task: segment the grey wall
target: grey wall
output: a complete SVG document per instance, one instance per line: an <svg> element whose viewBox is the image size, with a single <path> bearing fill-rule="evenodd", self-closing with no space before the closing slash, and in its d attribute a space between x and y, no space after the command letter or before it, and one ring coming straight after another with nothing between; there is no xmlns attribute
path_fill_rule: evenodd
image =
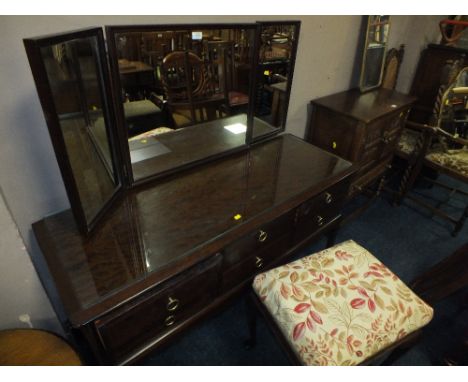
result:
<svg viewBox="0 0 468 382"><path fill-rule="evenodd" d="M139 23L227 22L284 19L300 19L302 23L295 73L289 109L287 131L299 136L303 136L307 118L307 104L312 99L346 89L356 84L351 80L361 22L361 16L275 16L198 16L194 17L172 16L56 16L50 17L0 16L0 90L0 184L14 223L1 202L0 209L2 250L0 254L0 328L24 324L15 320L19 314L29 314L34 325L40 327L53 327L56 322L41 285L25 251L17 249L21 242L21 238L11 241L3 233L5 227L12 232L16 232L15 222L36 267L44 269L37 245L31 234L31 223L69 206L38 99L22 42L22 38L92 26ZM438 38L437 22L443 17L433 16L391 16L390 47L396 47L403 42L407 46L397 90L408 91L421 49L429 42L436 42ZM46 276L45 282L47 289L52 284ZM14 298L10 297L11 291L15 292Z"/></svg>

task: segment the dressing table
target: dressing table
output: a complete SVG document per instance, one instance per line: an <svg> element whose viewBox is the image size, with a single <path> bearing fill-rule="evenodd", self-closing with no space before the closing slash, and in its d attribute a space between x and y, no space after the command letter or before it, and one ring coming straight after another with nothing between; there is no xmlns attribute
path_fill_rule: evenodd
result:
<svg viewBox="0 0 468 382"><path fill-rule="evenodd" d="M168 341L221 306L248 285L256 273L287 260L321 234L328 234L331 241L340 219L340 211L356 168L349 162L288 134L283 135L292 81L300 23L293 21L241 24L143 25L106 27L106 45L102 27L23 40L70 204L72 209L51 215L33 224L33 230L54 282L57 304L65 314L63 326L95 364L129 364ZM212 98L242 91L248 102L240 108L220 105L215 120L200 118L206 88ZM143 61L146 69L156 77L155 84L132 79L122 62ZM168 125L181 111L169 104L175 97L178 105L190 107L191 125ZM151 111L157 107L170 113L169 119ZM176 94L168 92L168 80L177 85ZM181 59L176 63L164 59L175 53ZM281 88L281 97L273 96L272 87ZM266 63L270 77L267 84L264 77Z"/></svg>
<svg viewBox="0 0 468 382"><path fill-rule="evenodd" d="M163 344L219 307L224 302L250 284L254 274L284 262L319 235L332 232L336 228L349 185L356 168L347 161L311 145L291 135L286 134L258 144L245 151L199 166L158 182L139 187L127 193L89 236L81 235L69 210L46 218L34 224L33 229L55 282L72 333L85 344L101 364L130 364L152 349Z"/></svg>

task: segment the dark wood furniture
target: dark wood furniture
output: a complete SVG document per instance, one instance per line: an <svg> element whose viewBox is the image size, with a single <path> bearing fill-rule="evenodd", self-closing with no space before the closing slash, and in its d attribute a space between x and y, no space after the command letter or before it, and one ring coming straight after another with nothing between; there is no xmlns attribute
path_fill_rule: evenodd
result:
<svg viewBox="0 0 468 382"><path fill-rule="evenodd" d="M64 339L53 333L42 330L32 329L10 329L0 331L0 366L78 366L82 365L82 360L75 350Z"/></svg>
<svg viewBox="0 0 468 382"><path fill-rule="evenodd" d="M322 148L356 164L359 168L350 188L348 197L352 198L361 193L370 185L380 180L378 192L383 185L383 177L391 162L393 157L395 146L399 138L411 106L416 98L388 89L379 89L362 94L357 88L310 101L313 108L312 115L306 134L306 140Z"/></svg>
<svg viewBox="0 0 468 382"><path fill-rule="evenodd" d="M426 49L422 51L416 72L411 86L410 94L418 98L411 111L410 120L422 123L428 123L430 119L437 95L441 82L442 69L448 60L462 60L462 67L468 65L468 50L444 45L433 44L429 44Z"/></svg>
<svg viewBox="0 0 468 382"><path fill-rule="evenodd" d="M284 135L257 145L246 151L203 165L160 182L132 190L117 205L89 237L79 234L70 210L46 218L34 224L33 229L47 262L63 305L71 332L92 351L99 364L128 364L165 342L218 307L229 298L250 284L255 273L284 261L320 234L333 232L337 227L341 208L355 168L352 164L290 135Z"/></svg>

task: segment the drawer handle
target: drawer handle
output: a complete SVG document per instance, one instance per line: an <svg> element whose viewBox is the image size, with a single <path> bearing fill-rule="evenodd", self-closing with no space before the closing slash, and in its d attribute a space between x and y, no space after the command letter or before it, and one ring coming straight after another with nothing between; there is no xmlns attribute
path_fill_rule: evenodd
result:
<svg viewBox="0 0 468 382"><path fill-rule="evenodd" d="M258 241L263 242L267 239L268 235L266 231L260 230L259 233L258 237Z"/></svg>
<svg viewBox="0 0 468 382"><path fill-rule="evenodd" d="M317 218L317 222L318 226L322 226L324 223L324 218L318 215Z"/></svg>
<svg viewBox="0 0 468 382"><path fill-rule="evenodd" d="M387 144L391 142L391 139L388 137L384 137L381 139L383 143Z"/></svg>
<svg viewBox="0 0 468 382"><path fill-rule="evenodd" d="M325 200L326 204L330 204L331 203L333 199L331 194L327 192L325 194Z"/></svg>
<svg viewBox="0 0 468 382"><path fill-rule="evenodd" d="M257 256L256 259L255 264L257 268L261 268L263 265L263 259Z"/></svg>
<svg viewBox="0 0 468 382"><path fill-rule="evenodd" d="M166 327L172 326L175 322L175 316L171 315L167 317L166 316L165 323L164 321Z"/></svg>
<svg viewBox="0 0 468 382"><path fill-rule="evenodd" d="M175 298L170 297L168 298L167 309L169 311L175 311L179 306L180 301L179 300Z"/></svg>

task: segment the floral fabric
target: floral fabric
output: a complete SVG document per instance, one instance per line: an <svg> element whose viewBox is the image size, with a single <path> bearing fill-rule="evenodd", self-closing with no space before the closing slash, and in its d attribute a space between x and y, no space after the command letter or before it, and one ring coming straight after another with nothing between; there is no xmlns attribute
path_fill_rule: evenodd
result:
<svg viewBox="0 0 468 382"><path fill-rule="evenodd" d="M421 135L419 132L406 128L404 128L402 132L401 136L397 145L397 149L402 152L409 155L412 154L415 149L417 142Z"/></svg>
<svg viewBox="0 0 468 382"><path fill-rule="evenodd" d="M429 323L433 315L433 310L415 294L383 264L364 248L350 240L320 252L260 274L255 277L253 284L254 290L277 323L285 337L305 365L354 365L362 362L414 331Z"/></svg>
<svg viewBox="0 0 468 382"><path fill-rule="evenodd" d="M449 168L454 171L468 178L468 150L464 149L460 149L458 150L449 150L445 151L441 150L434 150L426 155L426 159L444 167Z"/></svg>

